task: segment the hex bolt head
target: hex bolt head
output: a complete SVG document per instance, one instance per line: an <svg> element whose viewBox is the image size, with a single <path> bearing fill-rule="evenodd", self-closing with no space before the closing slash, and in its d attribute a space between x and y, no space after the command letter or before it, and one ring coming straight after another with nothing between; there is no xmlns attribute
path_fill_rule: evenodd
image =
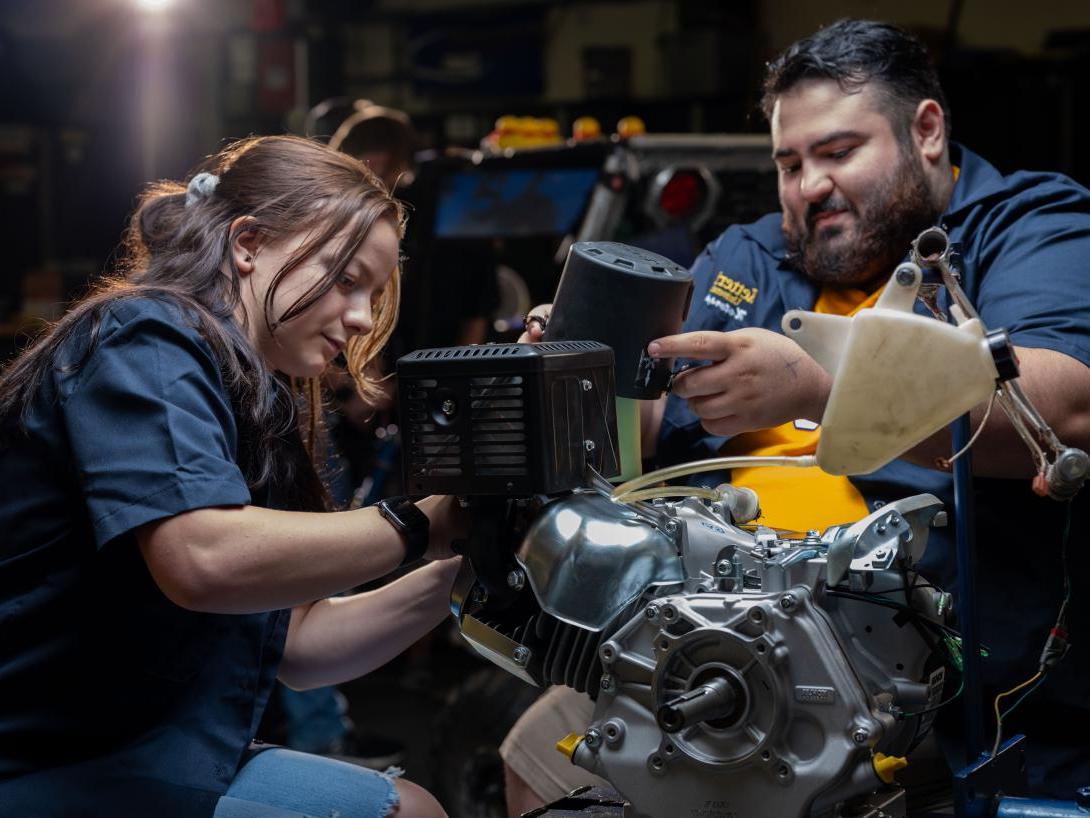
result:
<svg viewBox="0 0 1090 818"><path fill-rule="evenodd" d="M610 692L614 690L616 686L615 679L611 674L606 673L602 675L600 682L600 689L605 692Z"/></svg>
<svg viewBox="0 0 1090 818"><path fill-rule="evenodd" d="M512 657L515 664L521 667L525 667L528 664L531 657L531 651L524 646L518 646L513 652Z"/></svg>
<svg viewBox="0 0 1090 818"><path fill-rule="evenodd" d="M888 551L885 548L875 551L873 557L878 560L882 560L886 558Z"/></svg>
<svg viewBox="0 0 1090 818"><path fill-rule="evenodd" d="M625 734L625 723L617 719L611 719L604 724L605 743L611 747L617 747L623 742Z"/></svg>
<svg viewBox="0 0 1090 818"><path fill-rule="evenodd" d="M870 734L867 729L860 727L853 730L851 737L854 743L861 745L866 744L870 738Z"/></svg>
<svg viewBox="0 0 1090 818"><path fill-rule="evenodd" d="M615 642L610 641L600 646L599 651L598 651L600 660L605 664L612 663L616 657L618 651L618 647Z"/></svg>
<svg viewBox="0 0 1090 818"><path fill-rule="evenodd" d="M584 735L584 741L587 747L592 750L596 750L602 745L602 735L599 729L592 726L591 728L587 729Z"/></svg>
<svg viewBox="0 0 1090 818"><path fill-rule="evenodd" d="M815 539L820 537L819 532L815 529L808 529L805 536L809 539Z"/></svg>
<svg viewBox="0 0 1090 818"><path fill-rule="evenodd" d="M671 536L676 535L679 527L677 520L668 520L665 524L664 528L667 534Z"/></svg>
<svg viewBox="0 0 1090 818"><path fill-rule="evenodd" d="M526 579L525 574L520 570L516 569L509 572L507 576L507 585L511 588L517 591L522 589L525 585Z"/></svg>
<svg viewBox="0 0 1090 818"><path fill-rule="evenodd" d="M797 606L798 602L797 598L792 594L784 594L779 600L779 604L782 610L787 611L792 611Z"/></svg>
<svg viewBox="0 0 1090 818"><path fill-rule="evenodd" d="M659 615L659 610L658 606L653 604L646 607L644 612L647 619L653 621L657 619Z"/></svg>
<svg viewBox="0 0 1090 818"><path fill-rule="evenodd" d="M721 577L730 575L734 568L734 563L729 559L725 558L717 561L714 566L715 574Z"/></svg>
<svg viewBox="0 0 1090 818"><path fill-rule="evenodd" d="M593 383L588 379L582 379L581 384L583 391L591 391L593 388Z"/></svg>
<svg viewBox="0 0 1090 818"><path fill-rule="evenodd" d="M444 415L449 416L453 415L456 410L456 403L451 399L445 399L441 406L441 410Z"/></svg>
<svg viewBox="0 0 1090 818"><path fill-rule="evenodd" d="M591 452L595 450L596 446L595 441L588 439L584 441L584 447L587 452Z"/></svg>

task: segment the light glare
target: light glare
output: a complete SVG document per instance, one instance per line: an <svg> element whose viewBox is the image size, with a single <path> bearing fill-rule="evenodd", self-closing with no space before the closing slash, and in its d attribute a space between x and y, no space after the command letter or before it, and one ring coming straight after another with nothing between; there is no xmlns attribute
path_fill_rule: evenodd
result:
<svg viewBox="0 0 1090 818"><path fill-rule="evenodd" d="M134 0L138 9L146 13L155 14L164 12L173 4L173 0Z"/></svg>

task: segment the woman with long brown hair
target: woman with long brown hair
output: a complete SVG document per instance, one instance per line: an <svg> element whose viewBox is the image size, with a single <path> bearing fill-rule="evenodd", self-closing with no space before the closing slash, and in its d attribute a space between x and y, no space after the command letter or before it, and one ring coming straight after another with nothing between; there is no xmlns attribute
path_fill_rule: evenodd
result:
<svg viewBox="0 0 1090 818"><path fill-rule="evenodd" d="M291 137L258 137L236 142L203 163L185 184L161 181L144 192L125 238L118 274L97 286L0 376L0 531L0 810L6 815L235 817L244 815L441 816L443 811L426 790L346 763L250 745L275 678L300 688L345 682L385 662L443 619L457 562L448 547L463 525L450 498L392 502L381 508L330 513L321 475L319 374L341 354L365 397L374 389L363 368L382 347L397 318L402 211L365 165L315 142ZM376 592L330 598L422 556L428 563Z"/></svg>

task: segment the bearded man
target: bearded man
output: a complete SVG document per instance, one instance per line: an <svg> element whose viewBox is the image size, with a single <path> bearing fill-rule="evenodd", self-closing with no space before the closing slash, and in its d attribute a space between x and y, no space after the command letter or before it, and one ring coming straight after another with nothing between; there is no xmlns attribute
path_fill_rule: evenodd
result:
<svg viewBox="0 0 1090 818"><path fill-rule="evenodd" d="M949 141L950 115L933 66L919 41L892 25L844 19L791 46L769 66L762 108L770 122L782 212L726 230L693 265L696 290L684 333L651 343L651 355L711 362L676 376L671 397L644 407L644 451L666 465L721 455L814 453L831 381L828 374L778 328L785 311L796 309L851 315L872 305L916 234L937 223L946 229L960 256L962 286L987 327L1008 329L1020 360L1022 386L1063 441L1090 450L1090 191L1057 174L1017 172L1006 177L972 151ZM1031 494L1032 460L1006 417L994 412L973 448L981 639L991 649L983 664L984 702L1033 675L1071 578L1067 618L1074 648L1004 723L1005 735L1025 732L1030 792L1069 800L1090 775L1090 650L1081 649L1079 634L1090 633L1087 558L1080 546L1089 518L1086 491L1068 507ZM926 491L937 495L953 513L951 476L940 460L950 454L950 433L943 430L876 473L847 479L813 469L734 469L730 481L758 492L763 524L802 531L856 520L892 500ZM516 725L500 750L507 766L509 811L513 815L592 780L551 748L553 741L593 720L590 700L564 688L552 688ZM942 588L955 588L953 525L933 531L920 569ZM940 710L937 728L953 768L965 762L956 745L963 716L958 701ZM974 428L983 421L984 406L971 413ZM1064 561L1065 525L1071 542Z"/></svg>

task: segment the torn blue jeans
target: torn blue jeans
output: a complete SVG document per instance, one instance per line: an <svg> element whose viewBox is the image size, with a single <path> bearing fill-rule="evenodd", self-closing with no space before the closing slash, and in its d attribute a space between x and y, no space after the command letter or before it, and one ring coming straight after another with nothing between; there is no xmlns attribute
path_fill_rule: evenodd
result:
<svg viewBox="0 0 1090 818"><path fill-rule="evenodd" d="M225 794L218 802L213 818L386 818L399 804L399 796L393 781L398 773L385 774L341 761L277 747L268 747L249 755Z"/></svg>

